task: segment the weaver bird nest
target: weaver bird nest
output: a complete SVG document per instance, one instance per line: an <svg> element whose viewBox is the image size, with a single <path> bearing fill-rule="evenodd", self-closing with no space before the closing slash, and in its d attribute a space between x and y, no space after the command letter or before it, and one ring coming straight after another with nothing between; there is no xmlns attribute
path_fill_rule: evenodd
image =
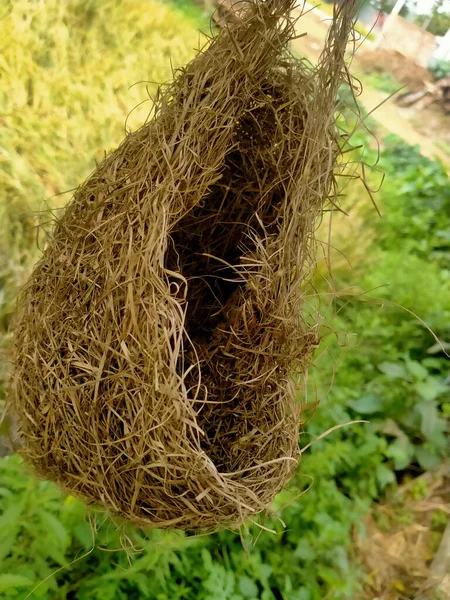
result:
<svg viewBox="0 0 450 600"><path fill-rule="evenodd" d="M307 367L318 340L317 327L305 313L301 290L311 268L316 222L335 193L334 171L340 155L338 130L334 118L337 89L348 77L343 56L352 26L353 0L336 12L321 59L315 68L289 54L287 44L296 37L292 0L252 1L237 22L224 28L171 83L160 88L153 118L125 139L76 192L57 223L45 250L22 294L15 331L9 406L18 415L23 457L45 478L142 526L201 530L240 524L246 516L265 510L293 473L299 458L300 409L294 382Z"/></svg>

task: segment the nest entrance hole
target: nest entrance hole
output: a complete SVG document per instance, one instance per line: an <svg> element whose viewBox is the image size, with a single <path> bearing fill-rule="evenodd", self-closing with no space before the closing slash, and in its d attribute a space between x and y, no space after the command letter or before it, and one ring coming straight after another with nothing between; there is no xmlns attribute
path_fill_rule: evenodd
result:
<svg viewBox="0 0 450 600"><path fill-rule="evenodd" d="M281 184L273 185L273 181L279 181L279 141L284 132L276 112L283 99L274 93L264 93L264 102L252 102L236 121L234 135L235 144L225 156L220 180L213 186L205 197L178 222L171 234L171 241L166 257L166 264L169 269L181 273L187 281L187 302L185 322L186 339L184 356L180 363L180 375L200 358L202 384L207 388L207 403L202 406L202 393L197 414L197 423L204 433L202 447L218 468L228 472L238 470L242 464L250 460L251 448L240 447L236 451L236 440L255 430L256 421L265 420L258 417L250 422L246 415L253 413L247 403L246 392L225 375L236 370L234 351L223 352L228 341L236 338L227 319L235 308L239 311L245 286L245 262L256 249L255 239L279 234L282 217L281 212L284 190ZM193 368L185 381L188 388L195 390L198 382L198 370ZM258 334L253 337L253 345L258 346ZM249 363L254 362L254 354L248 357ZM258 307L254 306L255 314L258 315Z"/></svg>
<svg viewBox="0 0 450 600"><path fill-rule="evenodd" d="M238 296L234 292L245 284L243 258L252 254L255 249L254 236L263 237L268 234L278 234L280 209L284 191L280 185L273 187L272 181L279 179L277 160L279 152L277 140L283 133L280 120L286 113L285 109L279 110L284 98L281 90L266 82L258 98L253 99L235 122L234 131L235 146L225 155L220 181L214 184L207 195L179 221L171 234L171 241L166 257L166 267L182 274L188 283L185 329L191 344L208 342L223 319L230 302Z"/></svg>

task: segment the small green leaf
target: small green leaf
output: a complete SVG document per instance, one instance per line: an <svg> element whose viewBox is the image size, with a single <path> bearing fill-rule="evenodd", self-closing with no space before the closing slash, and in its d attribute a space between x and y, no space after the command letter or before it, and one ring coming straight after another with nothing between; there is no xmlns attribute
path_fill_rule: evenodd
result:
<svg viewBox="0 0 450 600"><path fill-rule="evenodd" d="M0 517L0 531L5 532L6 528L10 529L10 528L20 524L20 518L23 511L23 502L22 502L11 505Z"/></svg>
<svg viewBox="0 0 450 600"><path fill-rule="evenodd" d="M11 574L0 574L0 592L5 592L13 589L19 587L33 586L33 581L26 577L21 575Z"/></svg>
<svg viewBox="0 0 450 600"><path fill-rule="evenodd" d="M301 587L297 592L295 596L295 600L311 600L311 594L309 590L305 587Z"/></svg>
<svg viewBox="0 0 450 600"><path fill-rule="evenodd" d="M439 417L437 406L431 402L422 402L417 404L415 408L419 413L421 417L421 433L426 439L431 441L442 432L445 423Z"/></svg>
<svg viewBox="0 0 450 600"><path fill-rule="evenodd" d="M59 520L51 513L43 509L39 510L39 516L42 524L46 533L50 534L50 535L59 548L65 550L68 544L68 535L65 528Z"/></svg>
<svg viewBox="0 0 450 600"><path fill-rule="evenodd" d="M264 584L262 585L268 586L268 580L272 574L273 570L272 566L262 563L259 567L258 572L260 581Z"/></svg>
<svg viewBox="0 0 450 600"><path fill-rule="evenodd" d="M249 598L256 598L258 595L258 588L252 579L247 576L240 576L238 581L239 583L239 588L244 597Z"/></svg>
<svg viewBox="0 0 450 600"><path fill-rule="evenodd" d="M446 351L450 350L450 344L449 342L439 341L428 349L427 352L431 354L435 354Z"/></svg>
<svg viewBox="0 0 450 600"><path fill-rule="evenodd" d="M415 384L415 388L420 397L427 402L431 402L437 398L441 394L448 391L448 386L444 385L442 382L437 379L432 377L428 377L425 381L418 382Z"/></svg>
<svg viewBox="0 0 450 600"><path fill-rule="evenodd" d="M438 456L428 449L423 446L416 447L416 454L417 460L419 464L424 470L428 471L433 470L439 466L442 460Z"/></svg>
<svg viewBox="0 0 450 600"><path fill-rule="evenodd" d="M311 546L310 542L305 538L300 539L294 552L294 556L302 560L311 560L314 556L314 551Z"/></svg>
<svg viewBox="0 0 450 600"><path fill-rule="evenodd" d="M390 378L394 379L396 378L400 378L404 379L407 378L407 373L403 365L396 363L384 362L378 365L379 370Z"/></svg>
<svg viewBox="0 0 450 600"><path fill-rule="evenodd" d="M376 477L379 485L383 489L388 485L395 482L395 476L394 472L390 468L383 464L377 465L376 473Z"/></svg>
<svg viewBox="0 0 450 600"><path fill-rule="evenodd" d="M379 428L380 432L386 435L396 437L404 437L405 433L401 430L399 426L393 419L389 418L382 422Z"/></svg>
<svg viewBox="0 0 450 600"><path fill-rule="evenodd" d="M213 567L213 564L212 557L209 551L205 548L201 550L201 555L203 560L203 564L205 568L207 571L211 571Z"/></svg>
<svg viewBox="0 0 450 600"><path fill-rule="evenodd" d="M360 414L371 414L382 411L383 405L382 401L379 397L372 395L368 395L351 402L350 407L356 412Z"/></svg>
<svg viewBox="0 0 450 600"><path fill-rule="evenodd" d="M395 470L399 471L405 469L409 465L414 454L414 449L413 445L409 441L406 436L403 438L399 438L390 444L386 452L386 456L393 459L394 463Z"/></svg>
<svg viewBox="0 0 450 600"><path fill-rule="evenodd" d="M70 561L65 556L63 552L57 547L47 543L47 547L44 552L47 557L51 558L54 562L60 566L66 566L68 571L70 569L69 565Z"/></svg>
<svg viewBox="0 0 450 600"><path fill-rule="evenodd" d="M0 562L8 556L16 545L20 530L20 519L23 509L22 503L19 503L6 509L2 516L0 518L0 529L1 533L0 544Z"/></svg>
<svg viewBox="0 0 450 600"><path fill-rule="evenodd" d="M75 527L74 531L74 535L78 541L83 547L87 549L93 546L93 533L91 527L86 523L80 523Z"/></svg>
<svg viewBox="0 0 450 600"><path fill-rule="evenodd" d="M320 577L331 586L336 586L339 582L340 575L337 570L326 565L322 564L319 567L317 571Z"/></svg>
<svg viewBox="0 0 450 600"><path fill-rule="evenodd" d="M426 368L422 366L419 362L410 360L409 359L406 363L406 365L408 370L416 379L421 380L425 379L428 375L428 372Z"/></svg>

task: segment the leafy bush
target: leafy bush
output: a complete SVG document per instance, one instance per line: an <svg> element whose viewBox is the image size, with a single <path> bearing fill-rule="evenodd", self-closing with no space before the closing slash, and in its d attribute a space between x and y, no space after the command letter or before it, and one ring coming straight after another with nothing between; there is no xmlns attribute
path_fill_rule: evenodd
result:
<svg viewBox="0 0 450 600"><path fill-rule="evenodd" d="M439 80L450 75L450 61L442 59L434 59L429 64L428 68L432 73L435 79Z"/></svg>
<svg viewBox="0 0 450 600"><path fill-rule="evenodd" d="M385 71L379 72L375 71L364 74L363 81L364 85L367 85L384 92L388 94L394 94L400 91L404 87L402 83L395 77L392 74Z"/></svg>

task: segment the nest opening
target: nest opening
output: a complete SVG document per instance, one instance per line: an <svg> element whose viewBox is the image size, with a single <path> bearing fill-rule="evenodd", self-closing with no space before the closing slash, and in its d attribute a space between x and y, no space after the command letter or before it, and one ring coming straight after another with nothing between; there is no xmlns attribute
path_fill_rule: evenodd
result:
<svg viewBox="0 0 450 600"><path fill-rule="evenodd" d="M187 370L192 374L186 383L196 385L198 376L197 363L208 386L202 388L205 406L197 412L197 423L204 433L202 448L214 463L219 471L234 472L249 455L236 445L236 440L258 429L257 418L242 418L241 394L234 394L233 382L211 364L210 357L219 355L223 366L231 342L240 336L231 323L233 312L238 310L244 298L247 279L244 272L251 267L251 258L256 250L256 241L280 234L284 188L278 172L282 155L282 141L288 120L292 120L296 131L300 131L302 115L287 111L283 104L287 94L274 85L270 85L267 79L258 96L249 101L234 123L231 148L225 156L220 178L199 203L180 219L171 232L165 267L182 275L187 283L187 290L183 289L185 306L185 352L178 365L180 375ZM256 347L258 343L258 326L263 318L257 306L253 306L254 324L251 339ZM267 183L271 181L277 182L272 187ZM218 411L217 403L224 405Z"/></svg>

